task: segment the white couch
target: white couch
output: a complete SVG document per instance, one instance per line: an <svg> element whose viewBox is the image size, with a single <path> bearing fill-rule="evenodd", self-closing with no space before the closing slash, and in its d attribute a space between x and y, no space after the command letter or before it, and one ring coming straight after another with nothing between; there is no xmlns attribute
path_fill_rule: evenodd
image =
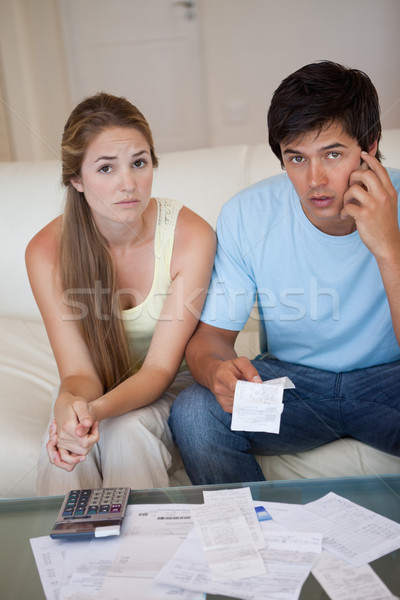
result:
<svg viewBox="0 0 400 600"><path fill-rule="evenodd" d="M26 497L35 495L36 465L42 436L45 430L50 410L52 390L58 385L57 370L42 322L31 292L25 269L24 252L27 242L43 226L62 211L63 190L59 182L61 169L57 160L40 162L0 163L1 218L0 223L0 269L1 277L0 302L0 497ZM280 164L265 144L250 146L241 145L171 153L160 155L160 165L154 179L154 194L176 198L200 214L214 226L221 206L237 191L258 180L280 172ZM313 451L296 455L260 458L267 479L292 479L302 477L316 477L400 472L400 459L381 453L352 440L340 440ZM382 148L386 165L400 168L400 129L383 132ZM240 353L254 358L258 351L258 338L256 321L250 322L239 336L237 346ZM171 485L187 481L183 472L171 474Z"/></svg>

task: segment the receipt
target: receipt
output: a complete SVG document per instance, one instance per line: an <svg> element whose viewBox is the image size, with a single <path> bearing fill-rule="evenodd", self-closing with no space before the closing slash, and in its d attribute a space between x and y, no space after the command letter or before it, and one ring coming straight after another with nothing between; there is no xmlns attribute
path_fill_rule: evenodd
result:
<svg viewBox="0 0 400 600"><path fill-rule="evenodd" d="M223 501L210 502L206 504L193 506L190 511L195 529L214 580L233 580L265 574L266 568L261 556L257 549L245 518L237 503L230 498Z"/></svg>
<svg viewBox="0 0 400 600"><path fill-rule="evenodd" d="M346 600L349 598L356 600L395 600L395 598L369 565L367 564L363 566L356 568L338 558L331 555L327 552L323 552L317 564L312 571L313 574L328 595L333 600Z"/></svg>
<svg viewBox="0 0 400 600"><path fill-rule="evenodd" d="M236 431L254 431L279 434L281 415L284 407L283 402L283 393L285 388L293 388L294 386L290 379L285 377L267 381L262 384L237 380L235 391L231 425L231 430Z"/></svg>
<svg viewBox="0 0 400 600"><path fill-rule="evenodd" d="M258 549L264 548L266 544L254 506L250 488L246 487L247 488L227 489L211 491L204 490L203 493L204 502L207 503L217 502L222 503L228 499L233 500L237 503L244 517L255 544Z"/></svg>

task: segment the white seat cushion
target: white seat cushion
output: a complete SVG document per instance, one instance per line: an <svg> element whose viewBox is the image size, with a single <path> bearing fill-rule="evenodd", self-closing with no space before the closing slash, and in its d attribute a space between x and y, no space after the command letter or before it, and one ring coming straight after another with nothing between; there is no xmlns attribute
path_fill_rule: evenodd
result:
<svg viewBox="0 0 400 600"><path fill-rule="evenodd" d="M41 440L49 418L51 403L51 394L58 381L58 373L43 323L29 320L0 318L0 383L1 405L0 436L0 454L2 458L0 486L0 497L18 497L35 495L36 469Z"/></svg>
<svg viewBox="0 0 400 600"><path fill-rule="evenodd" d="M351 438L344 438L306 452L296 454L277 456L267 456L257 457L264 474L268 480L335 477L400 473L400 458L384 453Z"/></svg>

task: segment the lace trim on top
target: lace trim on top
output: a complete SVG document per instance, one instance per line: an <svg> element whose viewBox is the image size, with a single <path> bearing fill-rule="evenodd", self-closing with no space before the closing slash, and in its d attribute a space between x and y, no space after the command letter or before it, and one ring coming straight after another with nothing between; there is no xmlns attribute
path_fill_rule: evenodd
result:
<svg viewBox="0 0 400 600"><path fill-rule="evenodd" d="M160 254L165 243L169 241L172 235L174 236L178 213L182 206L181 204L174 200L163 198L156 198L157 204L157 225L154 243L154 248L157 258L160 258Z"/></svg>
<svg viewBox="0 0 400 600"><path fill-rule="evenodd" d="M171 283L170 274L170 267L174 242L176 224L179 212L183 205L172 199L160 198L156 198L157 206L157 222L154 240L154 253L155 255L153 281L148 295L142 302L131 308L122 311L122 317L128 317L139 310L154 297L155 289L159 292L160 262L163 262L164 269L167 273L169 278L169 284Z"/></svg>

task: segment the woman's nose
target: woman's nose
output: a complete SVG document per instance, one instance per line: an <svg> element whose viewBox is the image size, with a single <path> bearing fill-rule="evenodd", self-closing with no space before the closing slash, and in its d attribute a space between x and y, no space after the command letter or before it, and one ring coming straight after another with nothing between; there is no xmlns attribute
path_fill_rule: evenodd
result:
<svg viewBox="0 0 400 600"><path fill-rule="evenodd" d="M135 181L134 174L130 171L126 171L121 174L121 190L124 191L132 191L135 187Z"/></svg>

